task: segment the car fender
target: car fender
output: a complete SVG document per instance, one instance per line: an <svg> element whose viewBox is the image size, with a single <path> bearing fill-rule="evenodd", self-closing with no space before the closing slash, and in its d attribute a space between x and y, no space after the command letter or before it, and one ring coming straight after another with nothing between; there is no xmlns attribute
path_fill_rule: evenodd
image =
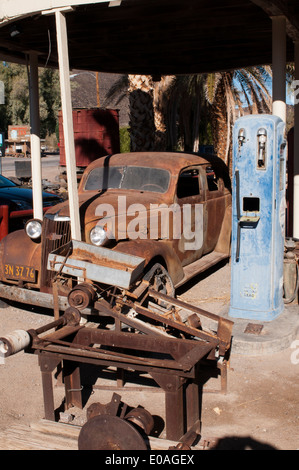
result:
<svg viewBox="0 0 299 470"><path fill-rule="evenodd" d="M178 257L166 240L161 240L157 241L153 240L131 240L129 241L123 241L117 244L114 249L123 253L131 254L133 256L138 256L145 259L145 267L149 267L149 266L153 260L157 260L157 262L162 259L174 285L175 285L183 279L184 275L183 269L180 261Z"/></svg>
<svg viewBox="0 0 299 470"><path fill-rule="evenodd" d="M34 242L26 235L23 229L22 230L18 230L7 235L0 243L0 279L3 281L7 280L4 273L5 265L10 264L23 266L34 267L38 272L37 280L36 284L32 284L32 287L38 287L40 281L39 276L41 265L41 243Z"/></svg>

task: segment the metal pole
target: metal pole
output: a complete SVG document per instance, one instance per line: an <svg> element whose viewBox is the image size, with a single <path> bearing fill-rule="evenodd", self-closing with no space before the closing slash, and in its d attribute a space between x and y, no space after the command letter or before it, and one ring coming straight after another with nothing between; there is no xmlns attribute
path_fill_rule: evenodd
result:
<svg viewBox="0 0 299 470"><path fill-rule="evenodd" d="M38 58L36 54L31 53L29 59L30 70L29 79L30 107L30 120L31 132L30 136L31 154L31 166L33 193L33 217L42 220L43 218L42 182L41 156L40 141L40 126L39 103L38 65Z"/></svg>
<svg viewBox="0 0 299 470"><path fill-rule="evenodd" d="M273 78L273 114L281 118L286 123L286 19L282 16L276 16L272 18L272 56Z"/></svg>
<svg viewBox="0 0 299 470"><path fill-rule="evenodd" d="M55 14L56 21L57 39L60 78L61 96L62 105L63 125L67 174L68 186L69 205L71 224L71 231L72 239L81 241L81 232L79 212L79 206L77 182L75 148L72 109L69 63L68 47L67 28L65 14L60 11L56 11Z"/></svg>
<svg viewBox="0 0 299 470"><path fill-rule="evenodd" d="M100 98L99 83L99 74L100 73L96 72L96 81L97 97L97 107L100 108Z"/></svg>
<svg viewBox="0 0 299 470"><path fill-rule="evenodd" d="M293 238L299 238L299 104L294 103L294 156L293 154L294 161L294 184L293 207ZM295 42L295 80L299 80L299 42Z"/></svg>

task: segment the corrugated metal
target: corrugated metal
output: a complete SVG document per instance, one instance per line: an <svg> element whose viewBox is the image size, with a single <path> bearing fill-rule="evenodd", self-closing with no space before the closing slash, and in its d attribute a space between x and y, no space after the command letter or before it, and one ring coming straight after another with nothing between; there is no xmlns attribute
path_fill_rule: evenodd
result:
<svg viewBox="0 0 299 470"><path fill-rule="evenodd" d="M78 167L86 167L90 163L100 157L113 153L119 153L120 149L119 130L119 115L118 110L92 108L94 109L77 109L73 110L73 119L76 157L76 163ZM64 142L62 113L60 111L59 116L60 157L60 166L66 166Z"/></svg>

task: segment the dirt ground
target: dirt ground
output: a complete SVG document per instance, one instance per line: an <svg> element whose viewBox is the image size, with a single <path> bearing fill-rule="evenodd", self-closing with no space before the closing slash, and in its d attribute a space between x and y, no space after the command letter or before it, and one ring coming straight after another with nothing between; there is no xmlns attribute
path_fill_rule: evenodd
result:
<svg viewBox="0 0 299 470"><path fill-rule="evenodd" d="M219 439L218 448L239 449L261 449L294 450L299 449L299 397L298 380L299 364L291 360L295 350L290 348L279 353L263 356L249 357L232 354L228 376L228 390L226 394L208 392L208 390L219 390L220 384L219 379L212 379L208 382L202 398L202 439ZM0 365L0 426L2 431L17 423L28 425L44 417L41 379L37 357L22 352L5 360L5 364ZM230 265L226 264L202 277L178 292L180 298L215 313L220 313L229 302L230 282ZM52 317L49 311L36 313L28 309L24 309L1 302L0 309L0 336L19 328L23 329L36 328L51 321ZM131 406L143 405L152 415L164 417L164 394L159 392L128 392L120 393L124 402ZM95 390L88 403L96 402L109 403L112 395L110 391ZM64 393L63 387L57 383L54 390L57 407L61 404ZM68 410L76 420L76 410Z"/></svg>

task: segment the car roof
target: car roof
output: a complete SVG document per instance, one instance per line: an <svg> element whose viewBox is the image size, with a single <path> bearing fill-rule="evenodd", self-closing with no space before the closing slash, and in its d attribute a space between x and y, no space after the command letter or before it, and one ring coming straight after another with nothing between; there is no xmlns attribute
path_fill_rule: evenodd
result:
<svg viewBox="0 0 299 470"><path fill-rule="evenodd" d="M177 152L134 152L130 153L122 153L109 155L98 159L91 163L88 167L89 171L96 167L106 166L117 166L122 165L139 166L143 166L157 168L162 168L167 170L171 173L177 174L179 169L192 165L199 165L208 163L212 164L216 163L224 165L223 161L214 155L204 155L192 154Z"/></svg>

